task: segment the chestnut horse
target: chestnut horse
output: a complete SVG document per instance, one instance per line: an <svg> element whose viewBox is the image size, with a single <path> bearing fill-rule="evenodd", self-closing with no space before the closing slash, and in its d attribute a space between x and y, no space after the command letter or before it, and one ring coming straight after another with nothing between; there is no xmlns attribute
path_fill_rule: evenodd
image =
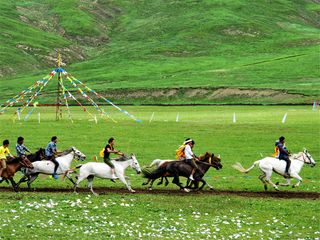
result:
<svg viewBox="0 0 320 240"><path fill-rule="evenodd" d="M33 166L31 162L27 159L17 158L13 158L9 160L8 159L6 169L3 170L1 177L3 178L0 182L0 183L5 180L7 181L8 180L10 181L14 190L14 191L18 192L18 187L13 178L14 174L18 171L23 167L28 168L33 168Z"/></svg>
<svg viewBox="0 0 320 240"><path fill-rule="evenodd" d="M182 189L187 192L189 192L189 182L185 188L180 184L179 176L182 176L188 178L193 170L192 166L188 164L184 161L171 161L163 163L159 168L152 172L144 172L144 177L149 179L150 184L149 189L151 189L154 181L159 178L164 177L174 177L172 183L174 183ZM221 159L213 154L206 152L205 155L201 156L197 162L199 169L195 172L194 177L194 182L193 180L194 188L198 188L200 190L206 185L206 181L203 178L204 174L208 171L210 167L214 167L218 170L222 168ZM199 183L200 181L202 184L199 188Z"/></svg>

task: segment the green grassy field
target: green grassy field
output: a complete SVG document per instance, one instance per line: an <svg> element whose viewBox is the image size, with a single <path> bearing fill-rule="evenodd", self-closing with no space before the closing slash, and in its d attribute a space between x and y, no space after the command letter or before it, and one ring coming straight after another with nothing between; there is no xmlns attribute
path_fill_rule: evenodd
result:
<svg viewBox="0 0 320 240"><path fill-rule="evenodd" d="M89 192L77 195L66 193L2 193L0 197L2 204L0 208L3 221L1 235L5 238L19 238L26 235L32 235L38 238L48 237L57 238L64 236L79 238L106 237L121 239L158 239L163 238L174 239L183 238L206 239L243 239L249 237L253 239L314 239L319 238L319 200L258 198L247 198L234 196L196 195L153 195L147 194L122 194L106 193L97 197L89 196ZM36 111L28 121L12 121L12 111L0 116L1 139L9 138L13 144L19 135L25 136L25 144L33 150L45 145L53 134L59 137L59 150L75 146L87 155L89 162L93 155L98 153L110 136L116 137L117 148L127 153L135 153L141 165L146 167L154 158L174 158L175 149L187 136L196 140L195 151L198 155L208 151L221 154L223 169L219 171L211 169L206 176L206 180L217 189L260 191L264 188L257 178L259 174L256 169L247 175L242 175L230 167L234 162L239 161L248 167L253 161L272 154L274 141L281 135L286 135L288 148L293 152L301 151L304 146L309 150L316 161L320 159L319 142L319 113L306 106L248 107L231 106L227 107L124 107L144 122L138 124L110 108L110 114L118 123L113 123L109 120L99 119L97 124L78 108L72 108L74 124L65 119L56 123L53 108L40 108L42 123L38 124ZM305 166L300 174L304 181L299 189L289 189L293 191L306 191L319 192L320 177L318 167L312 168ZM44 187L54 187L71 188L71 184L47 177L41 176L33 185L36 189ZM131 177L133 189L142 189L143 179L132 170L128 169L127 174ZM123 184L95 179L94 186L105 187L124 188ZM281 123L284 113L288 113L286 124ZM235 111L238 122L232 123L232 117ZM281 180L279 176L273 175L273 181ZM149 122L150 116L154 112L154 121ZM178 189L170 183L168 189ZM177 113L179 113L179 122L175 122ZM81 187L85 188L86 184L82 182ZM153 188L163 189L162 185Z"/></svg>
<svg viewBox="0 0 320 240"><path fill-rule="evenodd" d="M255 2L243 0L190 2L186 1L116 1L98 2L73 0L56 2L49 0L40 2L31 0L29 1L5 1L0 7L2 28L0 54L0 83L4 89L0 99L4 100L25 87L40 79L54 68L56 55L55 50L62 49L63 58L67 64L67 70L101 92L110 94L115 89L122 90L124 97L116 93L114 97L119 103L133 103L131 99L126 98L126 92L141 90L180 88L186 103L256 103L261 104L308 103L319 97L319 25L317 21L318 5L312 1L261 1ZM271 89L279 91L278 94L269 94L263 98L256 92L251 92L251 100L247 98L248 93L236 94L226 93L221 96L207 99L205 95L190 96L187 92L187 87L212 89L221 88L256 90L265 94ZM149 103L170 102L179 103L180 96L163 99L151 96ZM289 93L284 99L278 96L283 92Z"/></svg>

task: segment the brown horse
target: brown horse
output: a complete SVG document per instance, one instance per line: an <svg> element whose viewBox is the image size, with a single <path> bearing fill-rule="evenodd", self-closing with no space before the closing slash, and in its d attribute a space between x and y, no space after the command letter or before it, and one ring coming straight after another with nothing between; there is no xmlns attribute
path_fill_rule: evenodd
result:
<svg viewBox="0 0 320 240"><path fill-rule="evenodd" d="M152 172L144 172L144 177L149 179L150 184L149 189L151 189L154 181L159 178L164 177L174 177L172 183L174 183L182 189L186 191L191 187L190 182L187 183L186 187L183 187L179 180L179 176L182 176L188 178L193 170L192 166L188 164L184 161L171 161L163 164L157 169ZM204 174L208 171L211 166L218 170L222 168L221 159L207 152L202 156L201 155L198 162L197 160L197 164L199 168L194 175L194 181L191 182L194 184L194 189L198 189L201 190L207 183L203 178ZM199 187L200 182L203 184Z"/></svg>
<svg viewBox="0 0 320 240"><path fill-rule="evenodd" d="M7 160L7 165L6 169L4 169L1 175L2 179L3 178L0 182L0 183L5 180L7 181L8 180L10 181L14 190L14 191L18 192L18 188L13 178L14 174L18 171L23 167L32 169L33 167L32 163L27 159L17 158L13 158L9 160Z"/></svg>

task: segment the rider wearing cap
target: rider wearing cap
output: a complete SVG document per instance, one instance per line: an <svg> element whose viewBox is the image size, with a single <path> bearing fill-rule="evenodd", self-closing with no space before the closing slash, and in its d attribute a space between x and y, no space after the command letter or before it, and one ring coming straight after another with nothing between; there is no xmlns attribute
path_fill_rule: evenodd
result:
<svg viewBox="0 0 320 240"><path fill-rule="evenodd" d="M195 143L192 139L187 139L184 143L185 147L184 151L185 157L185 162L192 166L193 168L190 176L189 177L190 180L194 181L193 175L198 167L196 163L195 164L195 160L199 160L198 159L194 154L192 151L192 149Z"/></svg>

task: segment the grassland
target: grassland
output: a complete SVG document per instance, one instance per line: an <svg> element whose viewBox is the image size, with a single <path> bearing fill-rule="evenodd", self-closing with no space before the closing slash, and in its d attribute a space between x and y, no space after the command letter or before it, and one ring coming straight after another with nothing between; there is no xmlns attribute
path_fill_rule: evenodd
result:
<svg viewBox="0 0 320 240"><path fill-rule="evenodd" d="M243 239L247 237L265 239L314 239L319 238L319 200L247 198L234 196L196 195L181 195L123 194L105 193L97 198L84 193L75 196L71 193L2 193L0 197L2 204L0 208L2 218L1 237L6 238L20 238L26 235L38 238L58 238L64 236L78 238L107 237L119 239L158 239L162 238L175 239L181 238L208 239ZM260 191L263 187L257 178L258 172L254 171L247 175L242 175L230 167L233 162L239 161L248 167L255 159L272 154L274 141L281 135L286 135L288 146L292 152L299 152L303 147L307 147L317 161L320 157L319 147L319 112L312 111L310 107L289 107L285 106L271 107L241 107L237 106L223 107L125 107L144 122L139 124L127 118L119 112L109 109L110 114L118 123L113 123L109 120L99 119L96 125L87 114L76 108L72 108L74 124L65 119L58 122L54 121L54 108L40 108L41 116L41 124L37 120L37 113L33 114L28 121L12 121L12 111L1 116L1 138L9 138L13 144L17 135L23 135L26 139L26 145L33 150L45 145L53 134L59 137L59 149L65 149L73 145L85 153L89 159L101 149L109 136L115 136L117 148L127 153L135 153L141 165L146 167L154 158L173 158L175 149L187 136L196 139L195 153L199 154L209 151L221 154L223 166L222 171L210 170L205 179L217 189ZM317 169L304 166L301 175L304 180L300 188L293 191L306 191L319 192L319 174ZM37 189L44 187L54 187L71 188L69 183L42 176L32 185ZM133 188L142 190L143 179L131 170L126 173L131 177ZM124 188L123 184L95 179L94 186L105 187ZM285 124L280 123L285 113L289 113ZM237 122L233 123L231 117L236 112ZM150 116L154 112L154 121L149 122ZM281 180L279 176L273 175L274 181ZM171 183L168 189L177 189ZM174 121L179 112L179 122ZM80 187L86 187L84 182ZM165 187L155 186L160 189Z"/></svg>
<svg viewBox="0 0 320 240"><path fill-rule="evenodd" d="M257 104L308 103L319 96L319 26L316 20L319 9L314 1L257 1L204 1L200 2L178 1L112 1L95 3L90 1L61 1L57 4L49 0L40 2L31 1L5 1L0 8L3 17L1 21L3 32L0 36L3 43L1 47L1 76L0 83L4 89L0 99L4 99L47 74L55 64L56 49L62 49L63 57L68 65L66 69L80 79L89 82L91 86L104 93L110 94L115 90L122 91L124 96L128 92L136 90L166 89L179 88L186 103L253 103ZM211 89L224 88L253 90L264 93L271 89L278 91L278 95L271 94L264 98L259 98L259 92L237 94L227 93L220 97L207 99L204 94L191 98L185 90L190 87ZM179 103L179 97L165 97L166 99L150 96L150 103L160 103L164 102ZM131 99L114 94L116 101L124 103L133 103ZM284 93L293 94L283 99L276 96ZM245 99L249 96L257 99L249 101ZM140 98L134 103L142 102Z"/></svg>

